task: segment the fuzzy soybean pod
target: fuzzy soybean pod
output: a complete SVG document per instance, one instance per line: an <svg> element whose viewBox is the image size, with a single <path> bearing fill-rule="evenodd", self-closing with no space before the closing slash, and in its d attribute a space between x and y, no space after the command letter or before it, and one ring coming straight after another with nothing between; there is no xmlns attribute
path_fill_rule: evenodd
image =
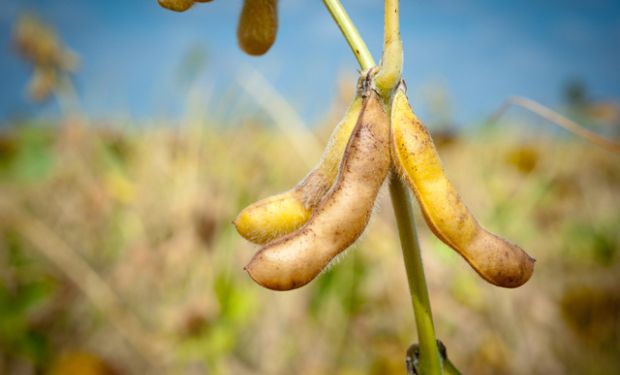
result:
<svg viewBox="0 0 620 375"><path fill-rule="evenodd" d="M264 244L299 228L307 221L322 198L335 181L340 163L344 154L349 138L357 122L362 106L362 96L358 94L339 123L333 130L321 159L317 166L301 181L292 189L282 193L259 200L242 210L233 222L238 232L249 241L260 244Z"/></svg>
<svg viewBox="0 0 620 375"><path fill-rule="evenodd" d="M243 8L241 12L237 31L238 41L241 49L250 55L262 55L268 51L275 41L278 26L277 3L278 0L244 0Z"/></svg>
<svg viewBox="0 0 620 375"><path fill-rule="evenodd" d="M535 260L519 247L482 228L463 202L457 191L445 175L438 153L427 130L414 114L408 102L403 83L394 95L392 103L391 118L392 157L395 165L415 194L429 227L438 238L455 250L473 267L482 278L495 285L510 288L518 287L526 282L532 275Z"/></svg>
<svg viewBox="0 0 620 375"><path fill-rule="evenodd" d="M361 235L367 224L377 195L390 167L389 146L389 123L382 100L374 90L369 89L364 100L362 111L346 148L335 183L323 198L306 224L297 230L268 244L258 251L245 268L254 281L267 288L275 290L289 290L303 286L315 278L334 258L348 247Z"/></svg>
<svg viewBox="0 0 620 375"><path fill-rule="evenodd" d="M159 5L167 9L178 12L182 12L188 10L193 5L194 1L195 0L158 0Z"/></svg>

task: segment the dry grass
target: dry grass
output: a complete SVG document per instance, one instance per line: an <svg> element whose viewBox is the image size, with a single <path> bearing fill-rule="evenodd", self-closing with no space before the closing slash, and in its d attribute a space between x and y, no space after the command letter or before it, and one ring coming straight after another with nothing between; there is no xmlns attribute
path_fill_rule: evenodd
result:
<svg viewBox="0 0 620 375"><path fill-rule="evenodd" d="M267 291L254 284L241 269L257 248L241 239L230 223L242 206L289 187L305 173L304 159L279 132L252 121L224 127L199 118L176 130L119 131L69 119L50 128L22 126L3 133L0 144L0 373L28 373L68 365L57 358L86 351L120 373L294 374L375 374L404 373L404 351L416 339L406 280L390 206L385 192L366 233L343 260L304 289L283 293ZM527 137L490 131L445 142L440 150L448 173L481 223L520 244L538 259L534 279L518 290L497 289L482 281L459 257L433 237L421 218L418 222L438 334L456 365L466 374L493 374L620 373L620 287L618 276L620 269L620 157L581 142L541 135Z"/></svg>

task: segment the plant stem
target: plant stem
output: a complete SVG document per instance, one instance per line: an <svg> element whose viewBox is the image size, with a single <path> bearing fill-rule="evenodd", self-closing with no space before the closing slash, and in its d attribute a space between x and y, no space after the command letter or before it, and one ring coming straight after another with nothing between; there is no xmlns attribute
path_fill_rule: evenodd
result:
<svg viewBox="0 0 620 375"><path fill-rule="evenodd" d="M386 99L389 99L392 91L396 85L400 82L401 78L403 63L403 48L400 36L399 11L399 0L385 0L385 8L384 45L380 69L375 78L375 84L377 88Z"/></svg>
<svg viewBox="0 0 620 375"><path fill-rule="evenodd" d="M444 362L443 363L444 375L462 375L460 371L452 364L450 360L446 358Z"/></svg>
<svg viewBox="0 0 620 375"><path fill-rule="evenodd" d="M362 70L365 71L375 66L376 64L366 44L359 33L357 29L343 7L339 0L323 0L323 2L341 31L355 56Z"/></svg>
<svg viewBox="0 0 620 375"><path fill-rule="evenodd" d="M422 375L437 375L442 374L442 364L436 342L431 308L424 273L410 198L405 187L399 178L393 173L390 183L390 192L397 222L408 280L420 345L420 369ZM375 62L366 45L339 0L322 0L340 29L352 50L362 70L365 71L375 66ZM386 17L386 41L393 45L395 35L399 45L400 41L398 6L398 0L386 0ZM401 61L395 61L398 71L398 81L400 78L400 71L402 67L402 43L401 46Z"/></svg>
<svg viewBox="0 0 620 375"><path fill-rule="evenodd" d="M390 194L397 222L410 291L410 295L414 311L420 348L420 370L422 375L437 374L442 374L442 363L437 347L430 302L423 267L420 248L415 227L415 222L410 197L404 185L396 173L392 173L390 180Z"/></svg>
<svg viewBox="0 0 620 375"><path fill-rule="evenodd" d="M399 0L385 0L384 23L384 41L386 45L393 41L400 39L399 8Z"/></svg>

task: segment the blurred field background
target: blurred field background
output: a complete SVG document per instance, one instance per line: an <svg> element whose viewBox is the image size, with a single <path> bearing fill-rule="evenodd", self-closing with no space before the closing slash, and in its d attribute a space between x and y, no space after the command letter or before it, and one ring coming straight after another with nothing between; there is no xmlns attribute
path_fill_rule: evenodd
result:
<svg viewBox="0 0 620 375"><path fill-rule="evenodd" d="M367 231L342 260L304 289L282 293L265 290L253 283L242 269L257 248L237 235L230 221L249 203L293 186L314 165L330 132L352 98L355 76L341 73L328 105L307 128L292 104L257 70L246 67L223 89L193 82L199 69L212 69L195 49L178 58L183 95L178 116L136 120L129 117L91 116L80 107L80 92L72 87L72 78L80 75L79 51L41 37L55 34L53 25L31 43L46 41L65 57L38 65L18 43L11 48L44 77L55 73L42 95L30 85L31 108L17 116L4 117L0 134L0 374L130 374L153 373L192 374L403 374L405 349L415 341L415 328L389 195L384 190ZM537 259L535 275L525 286L515 290L498 289L484 282L460 257L435 238L418 216L418 225L438 337L446 344L450 358L465 374L620 374L620 156L577 138L522 110L513 109L493 124L481 120L461 127L454 117L454 101L445 86L425 86L423 107L448 174L482 224L517 243ZM574 81L558 89L563 113L610 138L620 139L620 123L617 100L593 101L585 84ZM36 110L53 102L51 111Z"/></svg>

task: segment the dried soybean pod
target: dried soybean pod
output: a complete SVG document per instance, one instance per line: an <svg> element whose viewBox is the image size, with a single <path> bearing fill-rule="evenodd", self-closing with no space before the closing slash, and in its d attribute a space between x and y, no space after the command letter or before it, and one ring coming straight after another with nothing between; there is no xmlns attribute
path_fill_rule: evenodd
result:
<svg viewBox="0 0 620 375"><path fill-rule="evenodd" d="M532 275L535 261L519 247L489 232L481 227L462 201L458 193L445 175L437 151L427 130L414 114L408 102L403 84L400 85L392 101L391 119L392 157L395 165L404 176L417 198L427 223L436 236L459 253L485 280L498 286L510 288L517 287L525 283Z"/></svg>
<svg viewBox="0 0 620 375"><path fill-rule="evenodd" d="M243 209L233 223L240 234L245 238L254 243L263 244L289 233L301 227L309 218L321 199L335 181L342 158L349 138L357 122L362 106L362 97L358 95L332 133L318 165L311 171L293 189L258 201Z"/></svg>
<svg viewBox="0 0 620 375"><path fill-rule="evenodd" d="M194 1L192 0L158 0L159 5L167 9L178 12L182 12L187 10L188 9L193 5Z"/></svg>
<svg viewBox="0 0 620 375"><path fill-rule="evenodd" d="M264 246L253 258L245 269L257 283L267 288L277 290L288 290L300 287L311 281L329 264L331 260L347 248L360 236L367 224L377 195L390 167L389 146L389 122L380 97L374 90L368 89L364 101L362 111L346 148L336 181L321 201L306 224L299 229Z"/></svg>
<svg viewBox="0 0 620 375"><path fill-rule="evenodd" d="M244 0L244 4L240 16L237 32L238 41L241 49L250 55L262 55L268 51L273 44L276 37L278 24L277 13L277 0Z"/></svg>

